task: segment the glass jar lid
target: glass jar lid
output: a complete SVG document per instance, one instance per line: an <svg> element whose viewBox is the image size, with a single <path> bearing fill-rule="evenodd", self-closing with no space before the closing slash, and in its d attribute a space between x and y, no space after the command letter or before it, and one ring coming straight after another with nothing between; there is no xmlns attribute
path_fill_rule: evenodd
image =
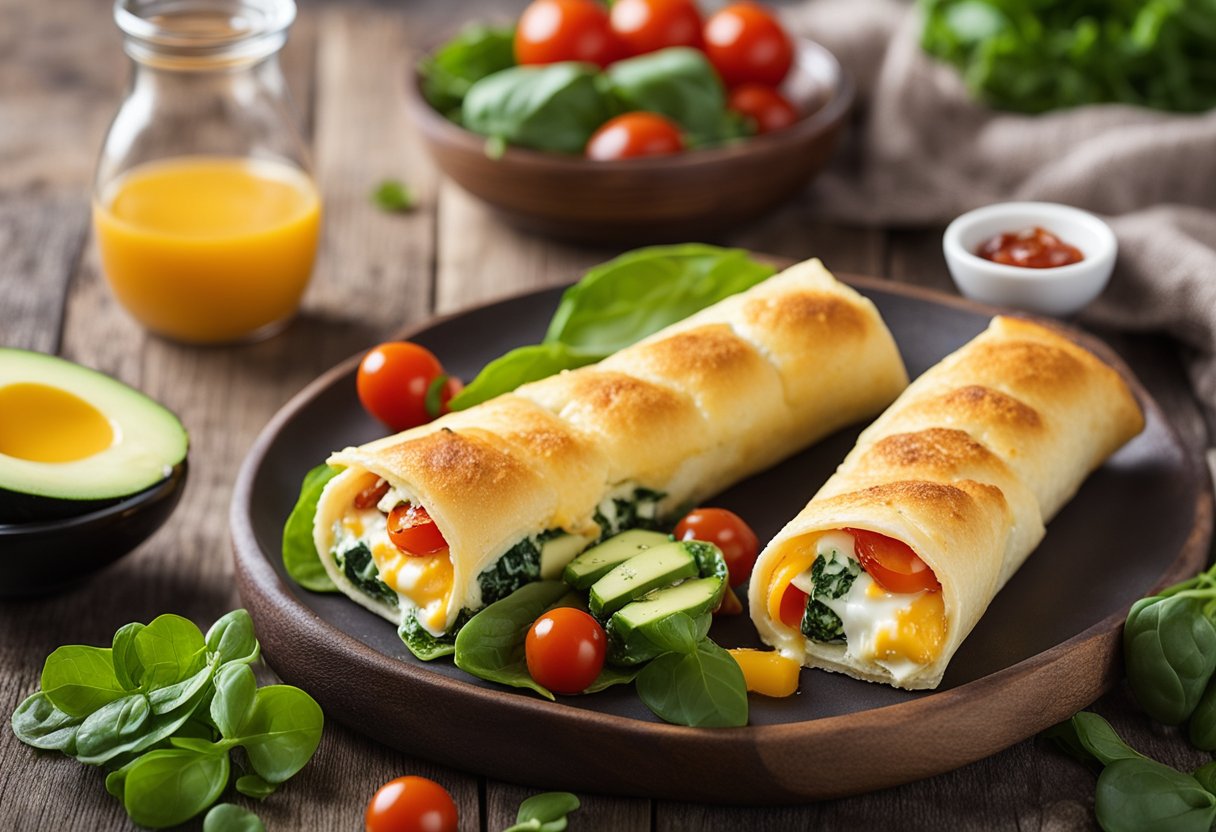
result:
<svg viewBox="0 0 1216 832"><path fill-rule="evenodd" d="M294 0L117 0L114 7L115 21L124 34L124 49L134 60L163 68L190 69L257 61L278 51L285 41L287 30L296 17Z"/></svg>

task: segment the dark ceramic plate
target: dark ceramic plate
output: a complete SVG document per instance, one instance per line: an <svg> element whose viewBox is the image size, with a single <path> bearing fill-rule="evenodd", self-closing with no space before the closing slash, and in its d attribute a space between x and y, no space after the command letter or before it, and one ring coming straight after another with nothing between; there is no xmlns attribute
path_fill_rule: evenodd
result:
<svg viewBox="0 0 1216 832"><path fill-rule="evenodd" d="M930 776L988 756L1074 713L1114 684L1119 628L1129 604L1155 586L1198 570L1205 558L1211 531L1211 491L1206 471L1187 453L1155 402L1131 379L1147 413L1147 428L1095 473L1049 527L1045 541L998 597L954 658L939 691L911 693L818 671L803 671L800 694L784 700L751 696L751 725L741 729L694 729L658 723L627 686L555 702L474 679L446 660L419 663L398 639L394 627L339 595L310 594L286 578L279 555L282 528L305 472L337 447L372 439L382 432L363 412L354 393L355 358L319 378L286 406L263 431L242 468L231 509L240 592L254 616L268 661L285 680L303 686L321 702L328 716L385 743L454 767L536 786L714 802L794 802L861 792ZM440 355L449 371L468 379L489 359L542 336L560 293L555 288L471 310L407 334ZM913 377L983 330L995 310L951 297L863 278L849 280L875 302L895 336ZM744 515L765 541L798 512L853 445L861 425L837 433L804 453L735 486L712 501ZM747 617L716 622L711 636L725 646L760 646ZM1127 374L1124 364L1097 340L1073 330L1071 335Z"/></svg>

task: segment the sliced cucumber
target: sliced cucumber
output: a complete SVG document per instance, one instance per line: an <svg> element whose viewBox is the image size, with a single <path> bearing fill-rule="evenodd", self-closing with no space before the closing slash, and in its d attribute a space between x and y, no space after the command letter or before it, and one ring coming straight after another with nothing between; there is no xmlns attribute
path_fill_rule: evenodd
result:
<svg viewBox="0 0 1216 832"><path fill-rule="evenodd" d="M572 534L560 534L542 542L540 552L540 580L562 580L563 571L577 555L585 549L595 538Z"/></svg>
<svg viewBox="0 0 1216 832"><path fill-rule="evenodd" d="M650 548L612 568L590 588L589 607L592 614L602 618L609 616L627 604L658 588L670 586L685 578L698 574L698 562L688 545L677 540Z"/></svg>

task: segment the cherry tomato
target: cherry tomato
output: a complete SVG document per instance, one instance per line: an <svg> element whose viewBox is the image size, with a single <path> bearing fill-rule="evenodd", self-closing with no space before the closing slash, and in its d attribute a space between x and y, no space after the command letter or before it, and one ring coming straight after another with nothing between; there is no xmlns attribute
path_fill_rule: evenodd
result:
<svg viewBox="0 0 1216 832"><path fill-rule="evenodd" d="M715 544L723 553L728 569L730 586L738 586L747 580L755 563L759 549L759 541L753 530L739 516L728 510L717 508L697 508L680 520L674 531L675 537L680 540L695 539Z"/></svg>
<svg viewBox="0 0 1216 832"><path fill-rule="evenodd" d="M368 509L376 506L384 495L388 493L389 487L388 482L381 478L377 480L374 484L363 490L357 495L353 502L356 509Z"/></svg>
<svg viewBox="0 0 1216 832"><path fill-rule="evenodd" d="M742 2L728 6L715 14L707 21L704 32L705 51L726 85L730 87L745 83L758 83L774 87L778 86L788 73L793 61L793 42L773 14L758 4L751 2Z"/></svg>
<svg viewBox="0 0 1216 832"><path fill-rule="evenodd" d="M699 11L693 0L617 0L611 7L610 16L611 26L625 46L630 55L637 55L673 46L701 47L703 22Z"/></svg>
<svg viewBox="0 0 1216 832"><path fill-rule="evenodd" d="M402 503L394 508L387 517L387 532L392 543L405 554L411 556L430 556L448 548L445 538L424 507L406 503Z"/></svg>
<svg viewBox="0 0 1216 832"><path fill-rule="evenodd" d="M365 832L458 832L458 813L451 795L439 784L426 778L415 776L403 776L386 783L373 795L365 813Z"/></svg>
<svg viewBox="0 0 1216 832"><path fill-rule="evenodd" d="M678 126L663 116L647 112L630 112L613 118L601 125L588 141L585 152L587 158L598 161L608 161L649 156L667 155L682 152L684 145Z"/></svg>
<svg viewBox="0 0 1216 832"><path fill-rule="evenodd" d="M379 345L367 353L360 364L357 376L357 392L364 409L371 415L396 432L429 422L436 414L428 413L426 401L428 391L437 378L443 375L443 368L435 355L422 346L408 342L387 342ZM441 411L460 386L458 380L454 386L449 379L440 394Z"/></svg>
<svg viewBox="0 0 1216 832"><path fill-rule="evenodd" d="M525 650L527 667L532 678L541 685L557 693L576 694L590 686L603 668L606 652L606 637L603 629L593 617L579 609L560 607L543 614L533 624L526 635Z"/></svg>
<svg viewBox="0 0 1216 832"><path fill-rule="evenodd" d="M534 0L524 11L517 24L514 43L516 59L521 64L545 64L563 61L585 61L603 67L624 56L625 50L616 33L612 30L606 9L594 0Z"/></svg>
<svg viewBox="0 0 1216 832"><path fill-rule="evenodd" d="M886 590L896 593L912 593L924 590L939 591L941 587L934 574L919 556L905 543L872 531L850 528L843 529L854 537L856 553L861 564L874 580Z"/></svg>
<svg viewBox="0 0 1216 832"><path fill-rule="evenodd" d="M779 615L782 622L795 630L799 630L807 605L808 595L793 584L788 584L780 600Z"/></svg>
<svg viewBox="0 0 1216 832"><path fill-rule="evenodd" d="M754 123L757 133L764 134L785 128L796 122L799 117L797 109L783 96L772 88L758 84L743 84L730 91L728 102L729 109L740 112Z"/></svg>

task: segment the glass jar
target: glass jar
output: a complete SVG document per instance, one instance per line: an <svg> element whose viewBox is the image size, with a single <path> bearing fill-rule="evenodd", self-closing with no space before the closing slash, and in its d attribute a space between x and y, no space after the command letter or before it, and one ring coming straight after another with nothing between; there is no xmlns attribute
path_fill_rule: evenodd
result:
<svg viewBox="0 0 1216 832"><path fill-rule="evenodd" d="M147 329L188 343L227 343L268 337L284 327L298 307L312 271L320 229L320 196L308 172L307 156L277 58L296 13L293 0L118 0L113 11L134 69L127 93L105 139L95 181L93 218L105 277L118 302Z"/></svg>

